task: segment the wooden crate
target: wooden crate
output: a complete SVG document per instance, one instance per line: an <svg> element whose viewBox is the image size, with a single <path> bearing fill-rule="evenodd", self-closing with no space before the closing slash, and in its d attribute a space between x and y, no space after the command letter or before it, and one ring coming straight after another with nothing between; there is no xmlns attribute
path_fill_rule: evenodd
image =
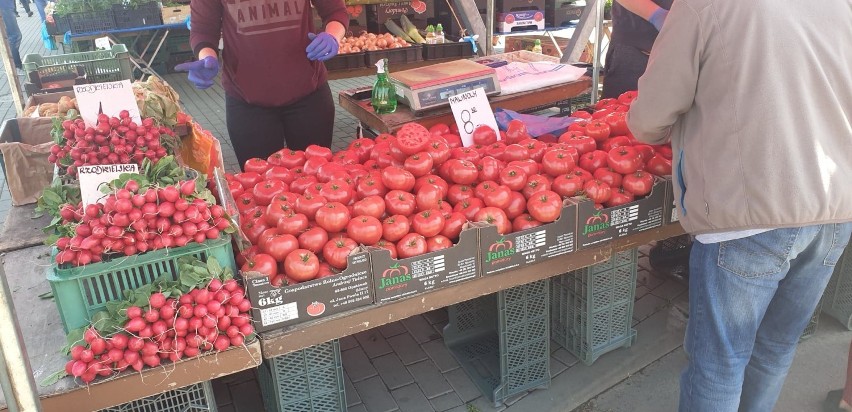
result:
<svg viewBox="0 0 852 412"><path fill-rule="evenodd" d="M570 38L558 37L553 37L558 44L554 44L550 36L538 35L527 35L523 36L505 36L505 53L523 50L532 51L536 39L541 40L542 54L559 58L560 57L559 50L564 50L570 41ZM589 42L580 57L580 62L588 63L592 62L591 57L593 54L593 44Z"/></svg>
<svg viewBox="0 0 852 412"><path fill-rule="evenodd" d="M163 24L176 24L183 23L190 14L190 5L184 5L177 7L163 7L162 12Z"/></svg>

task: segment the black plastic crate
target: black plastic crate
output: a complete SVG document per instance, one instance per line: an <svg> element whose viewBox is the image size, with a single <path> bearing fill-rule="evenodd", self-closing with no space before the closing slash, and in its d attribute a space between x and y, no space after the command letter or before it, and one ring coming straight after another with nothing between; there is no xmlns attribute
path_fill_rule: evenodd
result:
<svg viewBox="0 0 852 412"><path fill-rule="evenodd" d="M75 13L70 13L64 17L68 24L70 31L75 34L86 33L99 33L116 29L114 14L111 8L109 10Z"/></svg>
<svg viewBox="0 0 852 412"><path fill-rule="evenodd" d="M340 54L324 62L327 70L330 71L346 70L362 68L366 67L366 61L365 56L366 52L354 53Z"/></svg>
<svg viewBox="0 0 852 412"><path fill-rule="evenodd" d="M420 61L423 59L421 45L417 44L412 46L385 50L369 51L365 52L366 67L372 67L380 60L384 58L388 58L389 69L393 70L393 64L402 64Z"/></svg>
<svg viewBox="0 0 852 412"><path fill-rule="evenodd" d="M148 2L135 7L123 4L113 4L112 9L114 16L116 27L120 29L126 29L139 27L156 26L162 24L162 15L158 2Z"/></svg>
<svg viewBox="0 0 852 412"><path fill-rule="evenodd" d="M423 44L422 47L424 60L429 60L455 58L467 58L473 56L474 54L472 46L470 42L460 42L456 40L452 40L448 38L445 43L437 44Z"/></svg>

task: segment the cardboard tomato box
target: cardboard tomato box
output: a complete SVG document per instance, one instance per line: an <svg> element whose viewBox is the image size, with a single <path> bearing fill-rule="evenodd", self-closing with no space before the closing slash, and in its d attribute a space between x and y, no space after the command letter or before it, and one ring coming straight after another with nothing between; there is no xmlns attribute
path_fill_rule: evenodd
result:
<svg viewBox="0 0 852 412"><path fill-rule="evenodd" d="M480 262L482 275L486 276L508 270L517 268L523 265L536 263L569 253L575 250L576 239L577 205L566 200L563 205L560 217L556 221L536 227L517 232L501 235L497 231L497 226L485 224L480 227Z"/></svg>
<svg viewBox="0 0 852 412"><path fill-rule="evenodd" d="M450 248L404 259L392 259L389 251L377 248L370 248L370 256L376 304L409 297L429 291L450 286L479 276L478 252L478 229L468 225L461 233L458 243Z"/></svg>
<svg viewBox="0 0 852 412"><path fill-rule="evenodd" d="M670 224L679 221L677 202L673 189L674 182L672 176L665 176L666 186L666 198L664 206L664 224Z"/></svg>
<svg viewBox="0 0 852 412"><path fill-rule="evenodd" d="M288 286L276 287L271 285L267 276L251 272L243 274L249 298L252 304L252 316L256 331L263 332L313 320L374 303L372 280L370 273L370 255L365 249L360 249L348 257L348 266L341 274Z"/></svg>
<svg viewBox="0 0 852 412"><path fill-rule="evenodd" d="M664 203L666 199L666 181L656 177L651 193L644 198L624 205L597 210L592 201L584 198L573 199L578 206L577 229L577 250L590 247L619 238L662 226Z"/></svg>

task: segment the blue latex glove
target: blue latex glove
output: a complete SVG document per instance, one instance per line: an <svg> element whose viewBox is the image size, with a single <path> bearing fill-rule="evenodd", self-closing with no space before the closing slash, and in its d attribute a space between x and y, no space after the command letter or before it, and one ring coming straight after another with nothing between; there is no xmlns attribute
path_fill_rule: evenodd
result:
<svg viewBox="0 0 852 412"><path fill-rule="evenodd" d="M218 59L212 56L208 56L201 60L179 64L175 68L176 71L189 72L188 77L189 81L193 83L198 89L204 89L208 88L214 84L214 80L219 71L219 66Z"/></svg>
<svg viewBox="0 0 852 412"><path fill-rule="evenodd" d="M659 31L660 31L664 23L668 13L668 10L664 9L660 7L655 10L650 17L649 22Z"/></svg>
<svg viewBox="0 0 852 412"><path fill-rule="evenodd" d="M306 49L307 56L309 60L325 61L337 55L339 48L338 41L330 34L326 32L322 32L318 34L308 33L308 37L311 41L311 42Z"/></svg>

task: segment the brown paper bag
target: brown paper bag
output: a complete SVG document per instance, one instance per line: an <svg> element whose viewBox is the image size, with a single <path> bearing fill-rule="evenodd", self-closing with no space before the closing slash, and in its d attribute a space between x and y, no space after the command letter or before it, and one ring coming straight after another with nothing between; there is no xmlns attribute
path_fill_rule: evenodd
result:
<svg viewBox="0 0 852 412"><path fill-rule="evenodd" d="M209 131L205 130L197 123L192 121L190 133L182 139L181 154L181 158L184 164L189 167L207 175L209 181L213 180L213 174L214 168L218 167L224 170L222 152L220 142Z"/></svg>
<svg viewBox="0 0 852 412"><path fill-rule="evenodd" d="M5 166L6 183L11 195L12 204L18 206L36 202L41 195L43 189L51 183L54 172L54 165L48 161L50 148L53 144L51 135L52 119L48 118L21 118L8 120L4 125L0 141L0 152L3 156L3 162Z"/></svg>

